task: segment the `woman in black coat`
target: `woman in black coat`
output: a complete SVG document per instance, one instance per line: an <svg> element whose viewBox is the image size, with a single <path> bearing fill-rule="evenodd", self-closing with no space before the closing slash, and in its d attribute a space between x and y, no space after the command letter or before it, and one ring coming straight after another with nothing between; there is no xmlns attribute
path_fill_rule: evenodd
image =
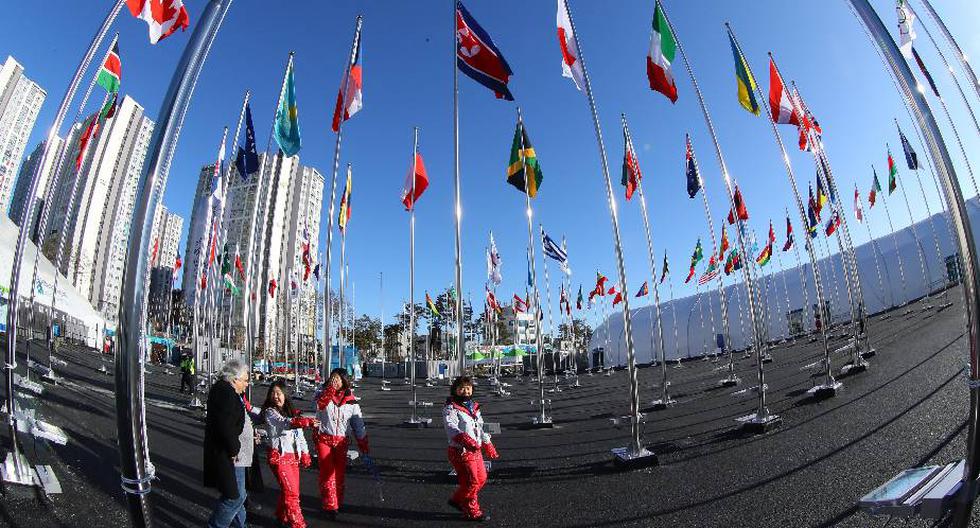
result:
<svg viewBox="0 0 980 528"><path fill-rule="evenodd" d="M244 466L250 465L253 451L250 423L246 424L246 413L245 404L241 395L247 386L248 378L247 368L241 362L233 360L225 363L221 370L221 379L213 385L208 396L203 455L203 474L205 486L219 490L220 496L208 526L224 527L229 526L244 526L245 509ZM242 438L246 425L250 433L246 439ZM238 459L244 457L248 459L247 464Z"/></svg>

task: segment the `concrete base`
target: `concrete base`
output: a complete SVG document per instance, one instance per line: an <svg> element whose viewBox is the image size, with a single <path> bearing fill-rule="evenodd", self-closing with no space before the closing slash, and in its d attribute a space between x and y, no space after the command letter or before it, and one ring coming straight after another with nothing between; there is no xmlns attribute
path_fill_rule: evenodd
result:
<svg viewBox="0 0 980 528"><path fill-rule="evenodd" d="M818 399L827 398L835 396L838 390L843 384L837 381L833 381L833 382L817 385L809 389L807 393L813 397Z"/></svg>
<svg viewBox="0 0 980 528"><path fill-rule="evenodd" d="M756 413L750 415L744 416L736 419L736 422L741 424L742 430L752 434L763 434L781 425L782 420L778 415L772 414L767 414L760 416Z"/></svg>
<svg viewBox="0 0 980 528"><path fill-rule="evenodd" d="M199 409L204 407L204 406L200 400L196 395L187 406L194 409Z"/></svg>
<svg viewBox="0 0 980 528"><path fill-rule="evenodd" d="M31 486L35 485L34 470L25 457L20 453L15 460L14 452L8 452L7 456L2 466L0 466L0 476L4 484L14 484L24 486Z"/></svg>
<svg viewBox="0 0 980 528"><path fill-rule="evenodd" d="M868 350L864 351L860 354L862 358L866 359L872 357L876 355L876 349L872 348Z"/></svg>
<svg viewBox="0 0 980 528"><path fill-rule="evenodd" d="M431 424L432 420L431 418L419 418L415 419L409 419L402 422L402 427L413 429L418 429L427 428Z"/></svg>
<svg viewBox="0 0 980 528"><path fill-rule="evenodd" d="M764 364L773 362L773 358L770 354L766 354L762 356L762 361Z"/></svg>
<svg viewBox="0 0 980 528"><path fill-rule="evenodd" d="M642 447L639 452L633 453L629 447L621 447L610 450L614 456L613 462L615 467L622 470L632 470L641 469L654 466L659 464L659 460L656 454Z"/></svg>
<svg viewBox="0 0 980 528"><path fill-rule="evenodd" d="M676 404L676 400L668 396L666 400L660 399L651 402L652 410L664 410L673 405Z"/></svg>
<svg viewBox="0 0 980 528"><path fill-rule="evenodd" d="M733 375L723 379L718 382L719 385L723 387L731 387L736 386L742 381L737 376Z"/></svg>

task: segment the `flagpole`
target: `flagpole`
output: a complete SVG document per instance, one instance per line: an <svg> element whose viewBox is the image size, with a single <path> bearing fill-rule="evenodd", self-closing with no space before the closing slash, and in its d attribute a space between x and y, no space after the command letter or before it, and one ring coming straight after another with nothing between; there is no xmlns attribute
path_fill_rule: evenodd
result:
<svg viewBox="0 0 980 528"><path fill-rule="evenodd" d="M542 334L541 329L541 313L540 298L538 290L535 263L536 259L535 255L532 223L533 219L533 210L529 188L529 177L526 160L524 138L525 134L521 109L518 105L517 114L521 145L520 156L524 178L524 187L526 214L528 233L528 257L531 280L531 296L534 300L533 320L535 329L536 362L539 398L538 402L539 414L534 419L534 425L538 427L549 428L554 426L551 417L546 414L545 403L545 392L544 383L545 371Z"/></svg>
<svg viewBox="0 0 980 528"><path fill-rule="evenodd" d="M696 298L695 302L698 306L701 325L702 355L706 360L708 356L707 340L705 340L704 333L705 328L704 309L701 295L703 294L699 291L700 283L697 283L695 292ZM712 337L714 337L714 329L712 329ZM709 305L709 312L711 311L711 307ZM708 288L705 289L710 291Z"/></svg>
<svg viewBox="0 0 980 528"><path fill-rule="evenodd" d="M152 525L149 495L153 471L148 459L142 367L142 351L145 343L140 334L146 314L142 310L146 294L147 255L145 249L151 236L153 218L150 210L158 195L164 191L175 145L198 78L212 43L232 2L228 0L211 0L205 8L179 62L161 106L161 112L147 151L146 161L138 183L132 224L136 227L129 241L120 308L120 322L117 335L119 347L115 360L115 385L122 485L125 492L133 524L139 527Z"/></svg>
<svg viewBox="0 0 980 528"><path fill-rule="evenodd" d="M412 393L412 413L410 419L402 423L411 427L421 427L427 425L418 418L418 399L416 378L417 360L415 349L415 318L416 312L414 298L415 227L416 185L416 164L418 149L418 126L413 131L412 177L411 202L409 224L409 281L410 299L408 304L410 308L409 317L410 334L409 345L409 374Z"/></svg>
<svg viewBox="0 0 980 528"><path fill-rule="evenodd" d="M631 444L622 453L616 455L619 461L628 464L635 459L644 459L648 462L656 461L656 456L641 445L639 393L629 298L629 291L624 261L616 203L613 193L605 147L603 141L600 123L584 55L569 5L565 3L566 13L570 23L582 66L585 89L592 115L606 189L607 204L609 208L621 290L625 292L622 309L626 342L630 386Z"/></svg>
<svg viewBox="0 0 980 528"><path fill-rule="evenodd" d="M789 269L783 266L781 259L781 254L785 251L773 249L776 255L777 264L781 270L780 273L782 277L784 285L784 291L786 303L786 309L784 316L786 323L787 341L794 339L790 331L789 320L789 315L791 311L790 299L788 291L788 285L786 276L789 271Z"/></svg>
<svg viewBox="0 0 980 528"><path fill-rule="evenodd" d="M245 112L250 98L250 91L246 90L243 99L242 105L236 127L235 133L230 152L234 155L237 151L238 145L238 141L245 116ZM232 344L232 317L234 305L234 301L233 296L229 296L228 311L228 334L227 343L229 349L233 349ZM231 169L232 163L228 163L225 169L225 184L223 202L226 200L230 187ZM251 356L247 357L249 373L249 377L246 395L250 398L251 390ZM224 225L223 213L222 215L221 222L221 228L223 233L221 238L227 242L227 236L228 226ZM161 193L160 200L155 207L159 207L162 202L162 195ZM227 261L228 257L227 251L224 257ZM224 303L222 299L222 308L224 308ZM236 245L236 255L237 253L237 243ZM227 266L227 262L222 265Z"/></svg>
<svg viewBox="0 0 980 528"><path fill-rule="evenodd" d="M384 291L383 272L379 272L379 290L380 312L380 325L381 329L380 334L382 373L381 374L381 383L383 389L386 381L385 376L385 364L386 362L384 324Z"/></svg>
<svg viewBox="0 0 980 528"><path fill-rule="evenodd" d="M804 300L804 305L802 308L802 329L804 334L809 334L809 322L815 323L816 313L809 300L809 286L802 265L802 260L800 256L799 247L794 238L793 248L796 262L797 271L800 277ZM804 228L803 237L810 237L806 221L802 224ZM787 218L789 218L788 207L784 206L784 210ZM807 311L809 310L813 317L807 317Z"/></svg>
<svg viewBox="0 0 980 528"><path fill-rule="evenodd" d="M251 226L247 245L246 270L246 280L244 281L243 308L242 312L246 339L246 355L250 362L255 357L255 340L258 334L259 314L263 300L266 295L265 288L262 287L260 270L256 270L255 247L257 241L263 248L266 222L269 216L268 205L272 190L272 179L274 174L269 175L268 188L265 193L267 197L263 210L262 221L258 219L259 203L265 179L267 164L274 164L275 160L270 160L270 151L273 140L276 117L281 106L285 91L288 73L292 65L294 52L289 52L285 68L269 136L263 158L259 165L251 214ZM264 330L264 357L269 362L271 345L269 332ZM253 315L252 300L253 294L256 298ZM247 192L243 189L243 195Z"/></svg>
<svg viewBox="0 0 980 528"><path fill-rule="evenodd" d="M664 409L676 402L670 397L668 387L669 385L665 344L663 336L663 324L656 271L651 229L648 214L648 210L643 189L642 178L637 178L637 189L639 193L644 230L646 238L648 254L648 260L650 271L650 282L653 288L657 333L657 341L660 351L660 367L662 380L660 399L652 402L652 406L656 410ZM621 114L621 120L626 139L626 147L631 154L633 152L632 139L627 123L625 114ZM655 345L653 331L650 335L651 358L654 358ZM629 296L631 292L623 290L624 297Z"/></svg>
<svg viewBox="0 0 980 528"><path fill-rule="evenodd" d="M898 261L903 293L903 300L899 307L904 307L910 302L904 271L903 261L899 247L897 236L887 203L887 199L882 194L882 202L885 208L886 216L887 217L892 239L895 246L896 256ZM910 310L906 310L904 314L910 313Z"/></svg>
<svg viewBox="0 0 980 528"><path fill-rule="evenodd" d="M980 439L978 435L978 416L980 409L980 357L978 353L978 337L980 333L980 322L977 317L980 306L980 282L975 271L977 262L973 236L961 190L957 184L955 170L933 115L922 93L916 91L914 78L907 64L901 58L896 44L867 0L850 0L856 15L867 29L876 45L886 57L887 64L900 85L902 96L914 110L917 124L927 139L931 155L943 180L944 195L949 206L956 234L956 239L961 258L967 332L969 337L970 367L969 371L970 405L967 445L967 457L963 477L964 489L954 502L954 525L959 528L969 526L976 494L976 478L980 468Z"/></svg>
<svg viewBox="0 0 980 528"><path fill-rule="evenodd" d="M759 104L766 113L766 119L769 123L773 132L775 141L781 153L789 182L795 198L800 218L806 223L806 212L797 187L795 175L775 123L771 118L768 103L757 83L754 83L756 95L759 99ZM833 378L831 357L827 341L827 323L821 325L820 329L822 344L824 351L825 383L814 387L811 391L814 396L827 397L835 395L837 390L842 384ZM811 237L805 239L807 252L811 263L817 301L818 305L822 311L824 295L819 271L816 265L816 259ZM740 56L745 57L729 23L724 24L732 40L738 50ZM745 67L751 76L751 67L745 62Z"/></svg>
<svg viewBox="0 0 980 528"><path fill-rule="evenodd" d="M902 185L901 190L904 201L906 205L910 220L910 229L912 233L913 239L920 262L920 268L926 288L924 300L926 304L923 308L923 310L931 308L929 301L931 291L929 275L922 246L917 234L915 227L915 221L904 185Z"/></svg>
<svg viewBox="0 0 980 528"><path fill-rule="evenodd" d="M552 392L556 394L560 392L558 372L558 361L560 352L556 352L555 346L552 299L550 293L550 279L547 258L543 258L546 292L546 297L548 306L549 334L552 347L553 372L554 378L554 387ZM539 223L542 245L542 253L545 254L544 243L545 233L543 229L543 225ZM525 184L527 187L527 176L525 172ZM522 159L523 157L523 144L522 146Z"/></svg>
<svg viewBox="0 0 980 528"><path fill-rule="evenodd" d="M334 203L336 195L337 177L339 170L343 125L345 120L342 115L337 126L337 132L330 188L330 203L328 216L327 235L326 262L324 273L325 279L324 293L325 313L325 323L326 327L325 334L324 351L325 357L323 365L322 378L326 382L331 366L330 358L332 353L330 325L332 318L332 306L330 302L331 277ZM354 63L360 38L363 17L359 14L355 20L355 32L352 40L351 51L346 66L348 73L345 73L341 94L342 110L347 108L347 94L349 85L349 67Z"/></svg>
<svg viewBox="0 0 980 528"><path fill-rule="evenodd" d="M937 255L937 262L942 265L944 260L940 245L937 231L935 225L935 221L930 208L918 170L912 170L920 190L921 196L926 209L932 236ZM944 274L940 273L943 283L943 292L946 302L943 304L948 304L948 289L947 281ZM929 287L930 294L932 289L930 280Z"/></svg>
<svg viewBox="0 0 980 528"><path fill-rule="evenodd" d="M872 235L870 227L870 217L866 221L862 222L865 226L867 230L870 243L872 247L872 253L874 258L879 286L879 290L884 296L885 289L883 285L883 278L879 262L879 255L881 252L876 240ZM891 302L891 306L894 306L894 295L889 287L888 293L889 291ZM884 306L884 298L882 298L882 303ZM855 189L857 192L857 186L855 183ZM871 209L869 206L869 214Z"/></svg>
<svg viewBox="0 0 980 528"><path fill-rule="evenodd" d="M460 176L459 149L459 98L457 56L457 29L456 20L457 14L456 3L452 2L453 9L452 20L452 29L453 106L454 162L454 209L455 231L455 286L457 293L461 296L462 286L461 228L461 218L462 214L461 205ZM457 302L455 308L457 350L464 350L463 323L463 313L462 302ZM465 354L458 353L458 361L459 377L465 374ZM544 416L542 402L542 418ZM543 399L543 385L541 398Z"/></svg>
<svg viewBox="0 0 980 528"><path fill-rule="evenodd" d="M730 205L735 211L735 205L732 179L728 171L712 121L689 60L677 35L669 19L664 11L664 17L670 28L682 57L696 94L707 127L712 138L721 172L722 178L726 186ZM776 426L782 421L777 415L771 414L766 406L765 395L765 390L760 390L759 406L756 413L747 417L744 423L753 428L764 430L769 427ZM752 288L752 277L751 266L746 263L743 267L743 275L745 279L747 288ZM740 253L745 259L745 243L740 229L736 229L737 240ZM763 349L757 334L753 331L753 340L756 345L756 349L760 356ZM764 373L760 359L759 366L759 383L760 389L764 389ZM750 305L750 314L754 328L756 317L754 305ZM663 9L662 5L658 0L657 4Z"/></svg>

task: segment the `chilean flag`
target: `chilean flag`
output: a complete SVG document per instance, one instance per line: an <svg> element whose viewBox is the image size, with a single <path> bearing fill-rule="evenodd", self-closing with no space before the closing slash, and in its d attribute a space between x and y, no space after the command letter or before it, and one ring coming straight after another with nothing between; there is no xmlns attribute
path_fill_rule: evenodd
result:
<svg viewBox="0 0 980 528"><path fill-rule="evenodd" d="M361 51L360 33L357 35L353 60L344 74L338 93L332 124L332 131L339 132L340 123L349 119L363 107Z"/></svg>
<svg viewBox="0 0 980 528"><path fill-rule="evenodd" d="M477 82L494 91L497 97L510 101L514 100L513 96L507 86L512 71L507 62L490 37L470 14L460 1L456 1L456 38L457 44L456 55L458 68L465 74Z"/></svg>

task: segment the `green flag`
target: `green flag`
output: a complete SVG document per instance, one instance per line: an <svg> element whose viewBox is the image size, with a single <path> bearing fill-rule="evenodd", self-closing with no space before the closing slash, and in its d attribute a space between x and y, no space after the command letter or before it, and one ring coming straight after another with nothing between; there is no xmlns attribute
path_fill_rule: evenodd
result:
<svg viewBox="0 0 980 528"><path fill-rule="evenodd" d="M284 96L276 115L274 137L284 155L288 157L296 155L301 150L301 139L298 118L298 110L295 89L293 65L291 60L287 72Z"/></svg>
<svg viewBox="0 0 980 528"><path fill-rule="evenodd" d="M515 131L507 173L507 182L522 192L526 192L532 199L536 196L542 182L543 176L533 147L523 126L522 121L518 121Z"/></svg>

